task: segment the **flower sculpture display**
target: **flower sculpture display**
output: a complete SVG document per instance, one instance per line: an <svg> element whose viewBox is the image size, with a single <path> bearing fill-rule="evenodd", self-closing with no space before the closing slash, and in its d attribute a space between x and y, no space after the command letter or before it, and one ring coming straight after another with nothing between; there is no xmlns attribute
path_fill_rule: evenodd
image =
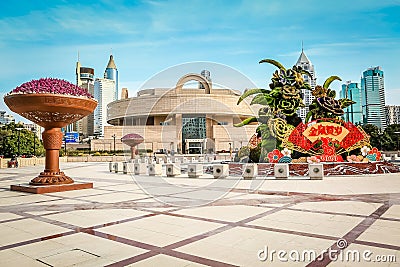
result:
<svg viewBox="0 0 400 267"><path fill-rule="evenodd" d="M292 129L302 121L295 112L300 108L304 107L301 90L304 89L310 89L310 85L303 79L303 74L310 75L307 71L295 66L287 70L281 63L271 59L264 59L258 63L269 63L279 68L273 74L269 85L270 89L251 89L246 91L239 99L237 104L239 104L247 97L254 96L250 104L257 104L265 106L259 109L258 117L251 117L234 126L239 127L255 122L259 122L260 124L257 130L262 139L261 144L262 151L261 158L266 158L267 151L272 151L275 147L281 149L280 142L290 129Z"/></svg>
<svg viewBox="0 0 400 267"><path fill-rule="evenodd" d="M41 126L45 129L42 135L44 148L46 149L46 158L44 171L30 182L31 185L49 185L72 184L74 181L59 170L59 149L61 148L63 135L60 129L92 113L97 105L97 101L85 90L64 80L52 78L43 78L38 80L34 80L27 82L16 88L4 97L4 101L11 110L19 114L29 120Z"/></svg>
<svg viewBox="0 0 400 267"><path fill-rule="evenodd" d="M270 89L252 89L245 91L239 99L238 104L246 98L252 96L251 104L258 104L264 106L259 109L258 116L249 118L236 125L238 127L253 123L258 123L257 133L261 138L261 152L260 161L266 159L270 162L295 162L294 159L308 155L317 157L321 162L342 162L344 158L340 155L344 153L350 154L363 146L370 147L369 137L361 127L345 121L341 117L344 113L344 109L355 103L346 97L341 99L335 99L337 93L329 88L332 82L336 80L342 81L338 76L330 76L322 85L318 85L313 89L304 81L303 74L312 77L310 73L297 66L287 69L277 61L269 59L259 61L262 63L269 63L279 68L273 74L269 85ZM295 112L304 105L302 99L302 90L310 90L315 98L309 107L304 123ZM273 149L277 149L281 153L285 148L297 152L290 155L280 156L276 159L278 153ZM365 157L371 160L379 157L377 153L370 154ZM348 158L354 162L355 158Z"/></svg>
<svg viewBox="0 0 400 267"><path fill-rule="evenodd" d="M366 157L365 156L369 154L370 148L367 146L363 146L361 149L362 156Z"/></svg>
<svg viewBox="0 0 400 267"><path fill-rule="evenodd" d="M343 98L338 100L335 99L336 94L335 90L329 89L330 84L335 80L341 81L340 77L336 76L331 76L324 82L323 86L317 85L313 91L312 89L312 94L315 98L309 107L309 112L307 113L306 122L311 118L311 120L323 119L328 118L340 118L344 113L344 109L351 105L355 103L355 102L347 98Z"/></svg>
<svg viewBox="0 0 400 267"><path fill-rule="evenodd" d="M269 160L270 163L278 163L279 161L283 156L283 154L277 149L272 150L274 151L269 152L267 156Z"/></svg>
<svg viewBox="0 0 400 267"><path fill-rule="evenodd" d="M312 157L307 157L307 162L310 163L318 163L322 161L317 157L315 156L310 156Z"/></svg>
<svg viewBox="0 0 400 267"><path fill-rule="evenodd" d="M133 133L131 133L126 135L121 138L122 143L126 144L127 145L131 148L131 159L135 159L135 158L138 153L138 151L135 147L144 141L144 139L141 135Z"/></svg>

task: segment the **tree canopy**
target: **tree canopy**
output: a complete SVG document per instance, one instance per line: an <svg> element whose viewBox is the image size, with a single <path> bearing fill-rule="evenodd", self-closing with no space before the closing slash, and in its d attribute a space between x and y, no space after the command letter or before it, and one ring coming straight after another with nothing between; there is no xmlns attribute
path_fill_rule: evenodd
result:
<svg viewBox="0 0 400 267"><path fill-rule="evenodd" d="M21 124L10 123L5 125L0 126L0 155L7 157L11 157L14 155L18 155L18 141L20 149L20 155L33 156L31 155L39 156L44 154L44 149L42 144L40 140L35 135L35 133L27 129L17 130L17 128L23 128Z"/></svg>

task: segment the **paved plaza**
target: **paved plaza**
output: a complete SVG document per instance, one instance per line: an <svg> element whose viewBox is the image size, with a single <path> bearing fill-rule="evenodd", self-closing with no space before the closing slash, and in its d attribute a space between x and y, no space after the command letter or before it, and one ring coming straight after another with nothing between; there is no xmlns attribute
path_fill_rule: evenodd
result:
<svg viewBox="0 0 400 267"><path fill-rule="evenodd" d="M10 184L26 183L42 170L44 166L28 167L13 169L0 169L0 266L239 266L400 266L400 174L358 176L344 176L326 177L322 180L310 180L300 177L283 180L268 179L244 180L233 177L213 180L211 174L198 178L186 178L184 174L174 178L141 176L109 172L108 163L62 163L62 169L77 182L93 182L95 188L72 191L43 194L33 194L9 191Z"/></svg>

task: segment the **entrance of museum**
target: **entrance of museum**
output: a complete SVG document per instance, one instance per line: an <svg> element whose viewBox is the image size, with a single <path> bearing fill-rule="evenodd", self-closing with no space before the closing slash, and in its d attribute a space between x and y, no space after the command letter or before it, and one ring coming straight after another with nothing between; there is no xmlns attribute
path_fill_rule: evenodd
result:
<svg viewBox="0 0 400 267"><path fill-rule="evenodd" d="M196 115L185 115L182 119L182 145L183 149L182 150L184 154L201 154L205 151L206 129L206 116Z"/></svg>
<svg viewBox="0 0 400 267"><path fill-rule="evenodd" d="M203 154L204 150L205 152L206 143L206 139L186 139L185 142L186 149L184 150L188 153L185 154Z"/></svg>

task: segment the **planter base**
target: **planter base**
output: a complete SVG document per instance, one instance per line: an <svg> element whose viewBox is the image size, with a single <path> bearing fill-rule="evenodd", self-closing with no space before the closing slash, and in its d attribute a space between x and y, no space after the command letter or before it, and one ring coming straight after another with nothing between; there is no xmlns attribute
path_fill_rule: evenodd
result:
<svg viewBox="0 0 400 267"><path fill-rule="evenodd" d="M73 183L71 184L47 185L41 185L41 186L26 184L11 185L10 188L11 191L17 191L30 193L39 194L58 192L68 191L93 188L93 183Z"/></svg>
<svg viewBox="0 0 400 267"><path fill-rule="evenodd" d="M56 185L67 184L71 184L74 182L71 178L67 176L62 171L57 173L49 172L41 172L39 176L31 180L29 184L31 185L40 186Z"/></svg>

